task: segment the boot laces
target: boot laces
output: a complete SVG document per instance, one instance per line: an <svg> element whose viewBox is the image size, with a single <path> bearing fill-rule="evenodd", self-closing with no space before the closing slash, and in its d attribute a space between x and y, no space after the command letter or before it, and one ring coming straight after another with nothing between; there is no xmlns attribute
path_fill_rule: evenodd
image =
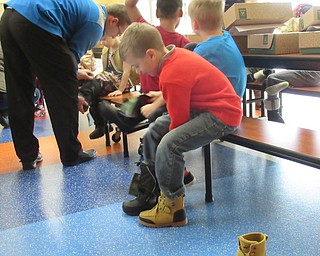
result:
<svg viewBox="0 0 320 256"><path fill-rule="evenodd" d="M172 207L174 206L174 202L171 203L171 205L169 206L166 202L166 197L161 193L159 197L158 196L157 212L162 211L166 213L170 213L171 212L171 208L169 207L171 206Z"/></svg>

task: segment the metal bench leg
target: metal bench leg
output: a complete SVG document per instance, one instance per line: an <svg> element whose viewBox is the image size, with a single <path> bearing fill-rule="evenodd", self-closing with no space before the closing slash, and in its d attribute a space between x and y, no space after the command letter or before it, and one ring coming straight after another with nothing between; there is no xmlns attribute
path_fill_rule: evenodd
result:
<svg viewBox="0 0 320 256"><path fill-rule="evenodd" d="M127 157L125 158L129 157L128 143L127 134L123 132L122 134L123 136L122 135L123 139L123 151L124 157Z"/></svg>
<svg viewBox="0 0 320 256"><path fill-rule="evenodd" d="M105 128L105 144L106 146L110 146L111 145L110 140L109 124L109 123L108 121L105 125L104 130Z"/></svg>
<svg viewBox="0 0 320 256"><path fill-rule="evenodd" d="M204 148L204 152L205 170L205 185L206 189L205 200L207 202L212 202L213 200L212 186L211 169L211 155L210 144L208 144L203 147Z"/></svg>

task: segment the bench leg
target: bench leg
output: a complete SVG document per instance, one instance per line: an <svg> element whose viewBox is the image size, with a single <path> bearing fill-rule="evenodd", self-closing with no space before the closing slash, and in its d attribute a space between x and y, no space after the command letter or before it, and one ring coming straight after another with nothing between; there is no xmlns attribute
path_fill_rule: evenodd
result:
<svg viewBox="0 0 320 256"><path fill-rule="evenodd" d="M104 129L105 127L105 144L106 146L110 146L111 145L110 140L109 124L109 123L108 121L107 124L106 122Z"/></svg>
<svg viewBox="0 0 320 256"><path fill-rule="evenodd" d="M129 157L128 143L127 134L123 132L122 135L123 133L123 151L124 157L127 157L125 158Z"/></svg>
<svg viewBox="0 0 320 256"><path fill-rule="evenodd" d="M246 90L243 96L242 102L243 106L243 116L247 116L247 104L246 100L247 102L246 92L247 94Z"/></svg>
<svg viewBox="0 0 320 256"><path fill-rule="evenodd" d="M213 200L212 186L211 167L211 155L210 144L208 144L203 147L204 148L204 152L205 170L205 191L206 189L205 196L205 201L208 202L212 202Z"/></svg>

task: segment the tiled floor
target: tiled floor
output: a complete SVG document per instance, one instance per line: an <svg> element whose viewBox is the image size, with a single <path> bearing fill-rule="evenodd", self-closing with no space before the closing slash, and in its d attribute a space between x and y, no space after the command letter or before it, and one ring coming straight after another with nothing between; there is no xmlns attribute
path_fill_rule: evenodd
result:
<svg viewBox="0 0 320 256"><path fill-rule="evenodd" d="M35 132L40 139L44 161L41 167L33 171L19 171L21 167L14 153L9 129L0 130L0 185L0 255L8 256L47 255L182 255L217 255L230 256L235 255L237 248L237 236L246 233L256 231L268 233L267 256L288 256L299 255L316 256L320 255L319 241L320 237L320 170L270 156L226 143L212 143L213 185L215 199L213 203L204 203L204 167L201 149L186 153L187 166L197 178L197 183L187 190L185 201L189 225L179 228L150 229L139 225L137 217L126 216L121 209L122 201L129 198L127 191L133 172L137 170L135 163L138 159L137 149L140 137L143 131L129 135L130 158L123 159L121 143L105 148L103 138L93 141L88 140L88 135L92 128L87 126L85 116L81 116L80 139L85 149L94 148L98 150L99 158L75 167L64 168L59 161L57 149L48 119L37 120Z"/></svg>

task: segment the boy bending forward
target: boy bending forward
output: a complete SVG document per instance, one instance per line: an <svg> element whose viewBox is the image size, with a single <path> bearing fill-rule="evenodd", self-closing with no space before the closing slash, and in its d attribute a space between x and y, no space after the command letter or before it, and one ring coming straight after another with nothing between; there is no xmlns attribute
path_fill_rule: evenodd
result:
<svg viewBox="0 0 320 256"><path fill-rule="evenodd" d="M188 223L184 208L184 200L185 188L183 184L184 166L184 152L196 149L209 143L213 140L232 133L240 123L242 114L240 98L236 94L227 77L215 67L200 56L186 49L176 48L172 45L165 47L158 30L148 24L134 23L125 31L120 47L120 56L131 65L139 67L140 71L153 76L159 76L159 86L167 105L168 115L163 115L151 123L143 141L144 149L144 164L155 171L161 192L156 206L150 210L142 211L139 216L140 224L151 227L182 226Z"/></svg>

